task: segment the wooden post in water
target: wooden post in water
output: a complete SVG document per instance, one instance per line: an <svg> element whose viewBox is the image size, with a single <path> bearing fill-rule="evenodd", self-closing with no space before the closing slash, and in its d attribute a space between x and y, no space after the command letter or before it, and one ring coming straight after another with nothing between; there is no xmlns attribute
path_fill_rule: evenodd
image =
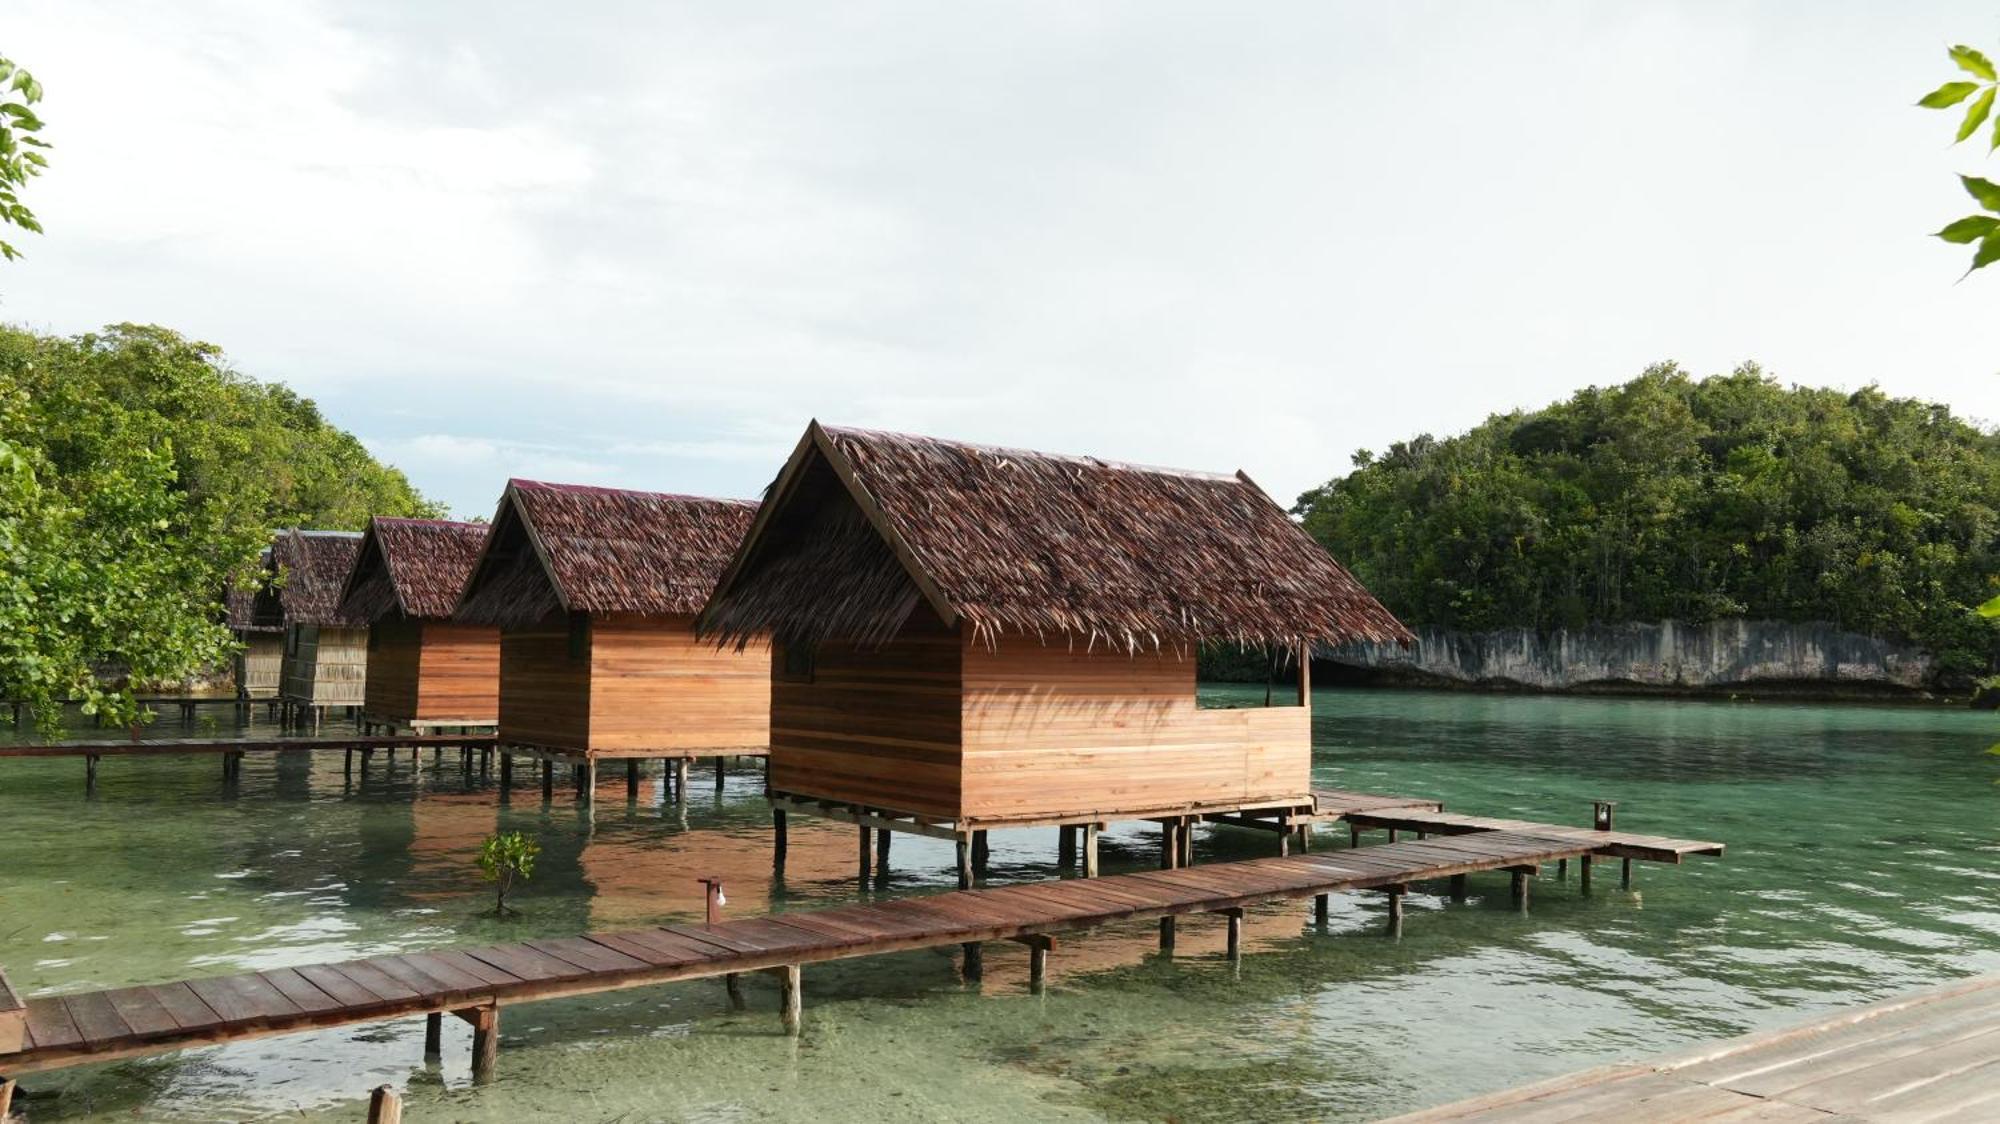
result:
<svg viewBox="0 0 2000 1124"><path fill-rule="evenodd" d="M1467 876L1463 873L1452 875L1450 879L1450 892L1451 900L1455 903L1463 903L1466 899L1466 890Z"/></svg>
<svg viewBox="0 0 2000 1124"><path fill-rule="evenodd" d="M858 827L859 836L858 859L858 880L865 887L871 876L872 844L871 833L872 829L865 825Z"/></svg>
<svg viewBox="0 0 2000 1124"><path fill-rule="evenodd" d="M1184 817L1180 828L1181 860L1181 866L1194 866L1194 827L1197 821L1196 817Z"/></svg>
<svg viewBox="0 0 2000 1124"><path fill-rule="evenodd" d="M1510 867L1512 878L1512 896L1514 902L1522 912L1526 912L1529 904L1530 886L1530 878L1534 871L1533 867Z"/></svg>
<svg viewBox="0 0 2000 1124"><path fill-rule="evenodd" d="M879 880L887 877L889 867L890 842L894 832L887 828L876 828L875 874Z"/></svg>
<svg viewBox="0 0 2000 1124"><path fill-rule="evenodd" d="M402 1107L400 1097L391 1086L385 1084L375 1088L371 1094L367 1120L369 1124L402 1124ZM0 1116L0 1120L5 1120L4 1116Z"/></svg>
<svg viewBox="0 0 2000 1124"><path fill-rule="evenodd" d="M1404 896L1408 887L1402 883L1388 886L1388 913L1387 932L1390 937L1398 938L1402 937L1404 914Z"/></svg>
<svg viewBox="0 0 2000 1124"><path fill-rule="evenodd" d="M513 755L509 753L502 753L501 761L499 795L502 801L509 801L511 794L511 787L513 776ZM413 763L416 759L414 755L417 751L413 750Z"/></svg>
<svg viewBox="0 0 2000 1124"><path fill-rule="evenodd" d="M1321 932L1325 932L1329 926L1330 895L1322 893L1315 897L1314 918L1316 928Z"/></svg>
<svg viewBox="0 0 2000 1124"><path fill-rule="evenodd" d="M785 864L788 842L788 832L787 813L785 809L773 807L772 812L774 836L774 847L773 856L774 870L782 872Z"/></svg>
<svg viewBox="0 0 2000 1124"><path fill-rule="evenodd" d="M89 754L86 758L86 794L94 793L96 788L99 760L99 754Z"/></svg>
<svg viewBox="0 0 2000 1124"><path fill-rule="evenodd" d="M639 761L635 758L626 760L626 790L628 801L637 801L639 788Z"/></svg>
<svg viewBox="0 0 2000 1124"><path fill-rule="evenodd" d="M1084 873L1087 878L1099 877L1099 835L1100 825L1093 822L1083 826Z"/></svg>
<svg viewBox="0 0 2000 1124"><path fill-rule="evenodd" d="M801 965L785 965L776 970L781 982L781 1015L784 1032L789 1036L796 1037L801 1033L802 1015Z"/></svg>
<svg viewBox="0 0 2000 1124"><path fill-rule="evenodd" d="M1241 944L1245 911L1241 907L1222 910L1227 919L1227 956L1233 962L1240 962L1242 957Z"/></svg>
<svg viewBox="0 0 2000 1124"><path fill-rule="evenodd" d="M552 759L542 758L541 765L542 795L544 802L552 801L554 767Z"/></svg>
<svg viewBox="0 0 2000 1124"><path fill-rule="evenodd" d="M1622 859L1621 888L1630 890L1632 882L1632 860L1627 857Z"/></svg>
<svg viewBox="0 0 2000 1124"><path fill-rule="evenodd" d="M1049 954L1055 943L1055 937L1047 935L1028 935L1016 939L1027 945L1030 951L1030 976L1029 980L1031 993L1041 994L1045 991L1048 960Z"/></svg>
<svg viewBox="0 0 2000 1124"><path fill-rule="evenodd" d="M674 790L676 802L685 804L687 799L687 786L689 771L690 759L686 757L675 758L674 771Z"/></svg>
<svg viewBox="0 0 2000 1124"><path fill-rule="evenodd" d="M971 888L974 880L974 870L971 856L972 850L971 841L968 833L960 831L956 841L956 854L958 873L958 888L962 890Z"/></svg>
<svg viewBox="0 0 2000 1124"><path fill-rule="evenodd" d="M471 1068L474 1081L484 1083L492 1078L497 1060L499 1029L499 1009L496 1003L460 1013L473 1027L472 1063Z"/></svg>
<svg viewBox="0 0 2000 1124"><path fill-rule="evenodd" d="M426 1062L434 1062L440 1060L442 1055L442 1012L431 1012L426 1017L426 1023L424 1047L424 1058Z"/></svg>
<svg viewBox="0 0 2000 1124"><path fill-rule="evenodd" d="M964 942L961 947L963 959L963 979L968 982L977 982L983 978L983 958L982 947L979 942Z"/></svg>
<svg viewBox="0 0 2000 1124"><path fill-rule="evenodd" d="M1162 870L1176 869L1178 865L1179 849L1177 834L1179 821L1172 819L1160 820L1162 833L1159 865Z"/></svg>
<svg viewBox="0 0 2000 1124"><path fill-rule="evenodd" d="M579 799L586 805L594 803L594 793L596 785L596 765L594 759L587 758L578 766L577 779Z"/></svg>
<svg viewBox="0 0 2000 1124"><path fill-rule="evenodd" d="M726 756L718 755L715 759L715 794L719 796L723 795L725 790L725 770Z"/></svg>
<svg viewBox="0 0 2000 1124"><path fill-rule="evenodd" d="M983 878L988 872L990 857L990 848L987 829L980 829L973 833L973 851L972 860L975 873Z"/></svg>
<svg viewBox="0 0 2000 1124"><path fill-rule="evenodd" d="M1159 946L1162 953L1170 956L1175 949L1176 927L1176 919L1172 914L1159 918Z"/></svg>
<svg viewBox="0 0 2000 1124"><path fill-rule="evenodd" d="M1068 869L1076 863L1076 827L1069 825L1061 825L1059 829L1057 862L1059 869Z"/></svg>

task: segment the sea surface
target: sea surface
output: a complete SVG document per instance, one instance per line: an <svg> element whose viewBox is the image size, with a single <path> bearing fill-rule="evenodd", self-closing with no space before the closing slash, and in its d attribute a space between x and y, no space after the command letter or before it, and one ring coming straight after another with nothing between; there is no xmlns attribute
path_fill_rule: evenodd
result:
<svg viewBox="0 0 2000 1124"><path fill-rule="evenodd" d="M469 1028L447 1019L444 1063L422 1062L422 1019L252 1041L24 1077L28 1120L360 1120L374 1085L400 1087L409 1120L1105 1120L1366 1119L1775 1024L2000 967L2000 763L2000 717L1946 709L1762 702L1690 702L1324 689L1315 693L1315 776L1320 785L1442 798L1452 810L1587 824L1591 798L1617 799L1620 828L1726 841L1727 858L1637 867L1629 892L1604 868L1590 897L1545 874L1525 916L1510 907L1506 874L1473 875L1471 901L1452 906L1434 885L1412 894L1403 938L1386 938L1379 896L1336 895L1330 932L1314 931L1310 901L1252 912L1241 968L1226 961L1220 920L1184 920L1176 956L1161 959L1150 923L1062 939L1045 996L1028 993L1024 948L989 945L984 983L966 985L953 955L928 951L806 968L803 1036L780 1034L775 980L751 978L749 1011L730 1012L718 980L504 1008L498 1078L478 1087L469 1080ZM427 752L347 778L340 754L248 757L239 784L224 786L218 759L104 760L96 795L85 797L82 760L0 760L0 963L25 994L66 992L360 956L699 918L702 875L724 877L730 915L940 891L955 884L949 845L898 835L885 884L856 887L854 828L795 817L785 879L774 880L759 767L698 768L685 806L665 799L655 776L628 802L622 773L608 771L592 812L561 787L547 806L531 776L504 806L487 779ZM497 921L473 860L482 837L499 828L534 832L544 848L515 920ZM1059 878L1054 829L994 833L990 883ZM1158 830L1123 826L1104 837L1106 873L1156 866ZM1204 827L1196 845L1200 863L1275 854L1272 835ZM217 728L164 716L149 737L230 735L227 707ZM1205 687L1209 703L1257 705L1262 688Z"/></svg>

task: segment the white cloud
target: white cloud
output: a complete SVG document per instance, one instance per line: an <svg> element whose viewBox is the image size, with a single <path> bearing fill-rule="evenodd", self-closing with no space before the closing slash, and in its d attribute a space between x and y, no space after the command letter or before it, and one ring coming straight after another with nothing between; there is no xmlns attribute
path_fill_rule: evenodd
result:
<svg viewBox="0 0 2000 1124"><path fill-rule="evenodd" d="M1991 10L1974 3L1880 6L1550 4L1522 10L1445 4L1214 6L1162 3L987 8L883 3L722 7L210 0L165 6L23 0L10 7L8 51L42 77L56 167L29 196L51 231L0 277L7 316L67 331L120 319L157 320L225 345L248 372L293 383L462 511L483 511L507 472L746 496L761 488L811 416L1154 463L1247 470L1283 501L1345 466L1348 453L1624 378L1664 357L1710 372L1756 357L1784 378L1944 399L1973 415L2000 417L2000 391L1985 330L1999 278L1953 284L1965 255L1921 236L1965 209L1949 172L1980 161L1944 148L1946 121L1908 107L1946 71L1944 44L1992 32Z"/></svg>

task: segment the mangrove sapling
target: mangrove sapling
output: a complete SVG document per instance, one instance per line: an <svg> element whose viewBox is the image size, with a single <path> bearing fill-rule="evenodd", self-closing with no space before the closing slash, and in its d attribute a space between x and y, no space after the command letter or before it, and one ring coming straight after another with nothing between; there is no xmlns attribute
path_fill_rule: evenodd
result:
<svg viewBox="0 0 2000 1124"><path fill-rule="evenodd" d="M507 900L516 880L526 881L532 878L534 861L540 850L539 843L532 837L519 831L492 834L483 841L478 861L483 876L496 884L496 902L493 916L504 917L519 914L507 905Z"/></svg>

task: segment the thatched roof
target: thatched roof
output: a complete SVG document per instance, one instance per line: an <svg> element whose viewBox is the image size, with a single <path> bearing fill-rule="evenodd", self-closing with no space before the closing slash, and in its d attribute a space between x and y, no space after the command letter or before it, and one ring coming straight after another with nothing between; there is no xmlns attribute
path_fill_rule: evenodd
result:
<svg viewBox="0 0 2000 1124"><path fill-rule="evenodd" d="M358 549L356 560L342 590L340 608L348 615L374 621L394 612L414 619L443 619L451 617L488 531L483 524L424 519L377 517L372 519Z"/></svg>
<svg viewBox="0 0 2000 1124"><path fill-rule="evenodd" d="M922 604L948 625L960 623L990 644L1008 632L1138 652L1211 640L1289 648L1359 639L1407 643L1410 632L1247 477L1172 470L865 430L822 427L815 421L783 470L703 617L703 632L731 644L768 633L782 643L837 636L872 642L889 639Z"/></svg>
<svg viewBox="0 0 2000 1124"><path fill-rule="evenodd" d="M271 599L268 613L259 614L261 584L239 587L232 583L224 588L225 624L231 631L240 635L255 633L274 633L282 631L283 625L279 616L275 598ZM268 569L270 551L268 547L260 554L259 569Z"/></svg>
<svg viewBox="0 0 2000 1124"><path fill-rule="evenodd" d="M339 609L340 593L354 562L361 539L360 533L290 529L278 533L264 561L272 583L257 594L252 617L261 623L302 624L335 627L360 627L368 622L345 616Z"/></svg>
<svg viewBox="0 0 2000 1124"><path fill-rule="evenodd" d="M650 615L692 615L700 610L757 510L756 502L517 480L510 480L460 601L455 618L473 624L519 625L532 622L555 610Z"/></svg>

